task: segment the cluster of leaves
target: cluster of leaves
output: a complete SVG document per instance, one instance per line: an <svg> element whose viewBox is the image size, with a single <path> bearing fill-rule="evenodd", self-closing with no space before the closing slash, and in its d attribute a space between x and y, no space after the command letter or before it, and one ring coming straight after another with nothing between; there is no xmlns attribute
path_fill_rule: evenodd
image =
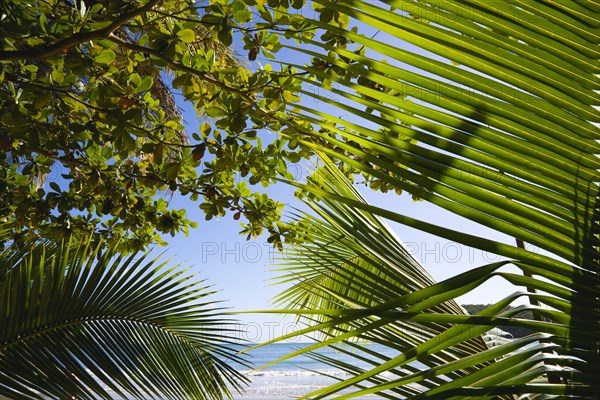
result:
<svg viewBox="0 0 600 400"><path fill-rule="evenodd" d="M354 68L346 68L358 60L342 59L332 52L325 56L304 52L313 58L313 67L299 74L297 66L288 65L276 70L268 64L257 68L239 61L228 47L234 40L243 44L250 62L260 57L274 58L274 53L288 46L293 38L307 49L318 31L327 47L345 49L351 42L344 33L350 18L334 8L313 3L315 20L302 14L303 1L212 0L205 3L152 0L146 2L132 1L113 4L60 1L3 5L0 52L0 146L4 152L0 159L0 219L13 227L13 241L24 243L25 238L84 236L95 232L97 240L119 241L123 251L138 250L153 242L163 243L160 235L186 232L197 224L187 218L186 210L174 210L159 194L167 192L188 196L199 205L209 219L229 213L237 220L244 217L241 232L251 238L268 231L269 241L280 247L282 242L295 239L294 227L279 223L282 204L253 189L251 185L267 186L279 178L292 179L286 165L311 157L313 147L326 147L349 157L348 149L364 147L337 134L332 121L331 135L340 139L339 145L311 134L317 125L328 130L323 121L312 120L293 110L301 93L319 95L301 88L314 83L328 89L338 79L355 81L360 85L374 85ZM205 122L186 128L174 98L178 95L191 104ZM378 191L397 190L372 174L363 174L365 182ZM266 131L283 133L279 139L260 141ZM343 167L349 177L361 171L347 162ZM318 143L308 147L300 138ZM364 51L364 46L354 50L359 57Z"/></svg>
<svg viewBox="0 0 600 400"><path fill-rule="evenodd" d="M160 234L174 234L195 226L183 210L172 209L167 201L156 196L167 191L191 196L210 219L231 212L235 220L244 215L243 232L250 237L269 230L272 242L280 242L287 231L277 224L282 205L262 193L253 191L246 183L268 185L279 177L288 177L287 164L311 155L308 150L289 148L286 140L276 140L263 144L260 139L261 130L279 131L287 119L285 109L296 100L300 81L292 70L253 69L239 63L227 48L235 34L241 34L252 61L260 51L269 57L282 47L274 30L285 32L287 36L311 34L302 17L287 14L288 1L211 1L203 7L191 1L132 0L118 3L64 1L3 3L0 12L0 110L0 193L0 220L11 226L15 243L36 237L84 236L95 232L105 240L120 241L122 250L137 250L152 242L161 242ZM187 133L173 95L180 93L207 122ZM304 2L295 0L290 6L300 8Z"/></svg>

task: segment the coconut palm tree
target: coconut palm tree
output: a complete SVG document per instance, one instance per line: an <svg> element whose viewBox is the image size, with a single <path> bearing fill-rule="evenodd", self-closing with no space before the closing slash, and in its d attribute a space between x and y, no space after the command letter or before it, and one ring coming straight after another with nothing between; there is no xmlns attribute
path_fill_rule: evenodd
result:
<svg viewBox="0 0 600 400"><path fill-rule="evenodd" d="M305 45L289 45L290 49L313 58L311 65L293 65L310 74L304 81L320 90L306 89L303 94L319 101L319 108L300 104L295 117L310 121L318 130L300 126L285 132L301 145L321 151L342 167L343 174L331 172L331 165L311 184L300 186L322 205L312 205L321 217L309 219L308 244L287 253L286 262L292 264L285 280L297 283L279 298L310 324L303 333L321 331L327 338L324 344L348 343L361 347L352 339L368 339L402 351L392 360L373 353L380 360L365 370L320 357L354 376L307 396L314 399L344 393L343 399L373 393L394 397L437 398L520 396L543 398L595 398L599 395L600 357L600 286L598 256L599 105L600 5L597 1L381 1L342 1L314 0L322 18L310 22L325 31L321 42L304 40ZM378 215L461 244L500 255L507 261L475 267L437 285L424 277L421 271L372 215ZM361 173L374 189L403 191L516 239L516 245L462 232L460 228L425 222L363 202L343 179ZM451 300L482 285L497 276L514 285L516 291L474 317L464 315ZM531 336L495 347L481 346L480 336L495 326L511 324L534 330ZM514 317L521 310L531 310L536 316L534 322ZM507 312L501 310L522 298L530 302ZM367 34L345 29L349 22L358 24ZM526 242L546 252L541 254L523 248ZM506 272L503 265L515 265L522 273ZM427 368L418 371L410 364L420 360Z"/></svg>
<svg viewBox="0 0 600 400"><path fill-rule="evenodd" d="M232 397L231 391L239 391L247 380L231 366L234 361L245 363L236 353L236 346L227 334L229 321L223 314L222 309L211 297L212 291L179 266L170 266L156 259L148 259L148 254L134 254L127 257L116 253L116 245L108 248L69 243L62 246L53 245L32 247L30 251L17 254L13 248L6 248L0 256L0 395L10 398L27 399L104 398L219 399Z"/></svg>

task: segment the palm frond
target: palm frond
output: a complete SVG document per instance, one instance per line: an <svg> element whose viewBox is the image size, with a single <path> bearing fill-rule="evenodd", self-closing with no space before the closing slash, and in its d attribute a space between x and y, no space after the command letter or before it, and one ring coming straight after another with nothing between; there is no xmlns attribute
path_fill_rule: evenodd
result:
<svg viewBox="0 0 600 400"><path fill-rule="evenodd" d="M341 172L327 159L306 190L321 189L321 202L306 201L318 217L305 214L307 242L284 253L282 282L297 282L278 297L279 302L289 307L281 311L303 316L308 327L296 334L321 333L323 339L314 345L289 355L285 359L326 346L345 344L360 349L363 355L370 352L370 357L355 356L372 367L350 369L342 362L316 354L312 356L350 373L353 377L308 395L307 398L324 398L333 394L342 394L347 398L374 393L410 397L451 398L455 393L476 396L485 394L506 396L519 394L524 390L552 395L593 396L593 384L583 384L594 367L589 364L591 356L582 357L578 348L571 348L572 291L566 288L574 281L566 276L555 277L556 284L501 270L510 260L479 267L436 284L412 257L385 224L372 214L373 208L362 199ZM519 290L474 316L467 316L453 299L476 288L494 277L501 277L517 286L537 289L536 295ZM532 329L535 333L521 339L488 345L482 339L492 328L501 325L512 325ZM378 343L398 352L398 357L390 358L369 350L368 343ZM525 305L506 311L505 307L523 297L535 298L541 306ZM524 310L531 310L547 318L541 321L525 320L514 316ZM591 329L587 335L580 333L581 340L594 341L594 322L580 323L579 330ZM540 274L535 266L514 262L523 272ZM551 388L541 377L549 374L561 380ZM423 367L414 367L417 360ZM335 197L323 193L336 193Z"/></svg>
<svg viewBox="0 0 600 400"><path fill-rule="evenodd" d="M230 388L240 391L247 380L230 366L232 361L243 362L236 354L236 348L227 334L229 321L216 301L207 298L214 293L178 266L170 267L156 259L148 260L148 254L125 257L116 253L116 247L108 249L66 245L60 248L43 248L17 260L16 265L5 265L14 261L7 250L0 258L3 271L8 271L0 286L0 394L13 398L113 398L118 395L129 398L210 399L231 398Z"/></svg>
<svg viewBox="0 0 600 400"><path fill-rule="evenodd" d="M365 202L350 192L339 173L301 187L324 205L315 205L319 217L309 219L315 243L287 255L292 268L288 280L300 282L280 297L312 321L306 332L320 329L328 336L327 345L359 337L395 346L401 336L391 327L405 322L450 324L450 328L403 349L400 357L353 373L354 377L310 396L320 398L370 383L343 398L390 390L413 390L412 384L425 382L421 397L433 398L514 396L578 398L598 396L600 318L598 265L599 139L599 100L600 19L596 3L573 1L553 2L497 1L344 1L314 0L319 7L350 18L350 23L379 32L374 37L346 29L334 21L310 20L313 25L327 32L329 38L344 38L350 45L300 38L302 45L287 45L289 50L314 59L312 65L289 64L306 73L303 94L319 102L319 108L305 104L297 105L294 116L319 128L312 130L300 125L284 134L346 166L346 171L368 177L374 188L403 191L547 252L548 256L451 227L422 221ZM507 261L475 268L443 282L411 287L401 275L388 272L408 263L389 256L402 246L389 247L388 235L378 230L365 243L362 225L374 227L364 213L377 215L468 246L503 256ZM383 383L381 373L422 359L430 361L465 340L475 340L492 327L513 325L531 328L535 334L513 342L479 350L447 364L450 372L461 376L445 376L445 365L425 364L427 368ZM515 286L515 292L476 316L465 316L454 310L436 308L494 278L501 277ZM520 319L503 307L525 299L533 303L516 309L529 309L542 318L534 321ZM521 269L523 275L508 272L502 267L510 263ZM444 382L426 381L435 376ZM317 243L327 247L316 252Z"/></svg>

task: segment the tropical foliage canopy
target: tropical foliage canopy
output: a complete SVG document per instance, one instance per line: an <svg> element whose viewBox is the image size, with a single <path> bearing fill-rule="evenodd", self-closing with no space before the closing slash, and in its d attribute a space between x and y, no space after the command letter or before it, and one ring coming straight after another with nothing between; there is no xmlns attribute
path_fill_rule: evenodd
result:
<svg viewBox="0 0 600 400"><path fill-rule="evenodd" d="M14 2L1 4L0 93L0 175L0 218L9 231L0 284L2 314L0 358L3 380L33 396L84 393L83 387L107 396L102 385L143 398L141 390L177 398L182 392L142 369L132 373L137 363L181 382L187 396L219 398L238 375L215 357L203 358L202 341L224 343L228 339L199 332L204 308L182 305L199 294L197 285L175 294L183 281L158 273L138 286L165 296L133 296L139 288L119 284L153 275L133 258L124 261L115 254L138 249L158 239L157 232L172 234L192 226L184 211L172 209L155 194L166 189L196 198L208 218L231 211L247 220L242 231L250 236L269 230L271 242L293 244L282 278L293 285L278 298L288 312L298 314L308 325L299 335L320 332L324 340L307 350L341 344L370 351L361 340L378 342L401 352L394 359L372 353L371 368L362 368L321 357L321 361L341 368L353 376L307 396L315 399L329 396L354 397L373 392L389 398L519 397L556 398L598 397L600 312L598 250L599 81L600 5L596 0L412 1L313 0L311 12L288 12L303 7L304 2L283 0L133 1L118 2ZM505 257L505 261L476 267L436 284L390 231L380 217ZM358 176L374 190L404 192L516 239L516 245L462 232L459 228L419 220L365 202L351 184ZM319 153L323 165L306 185L296 182L313 212L286 226L277 222L281 205L234 179L237 173L253 184L288 178L286 163ZM50 319L70 311L84 319L111 315L122 306L135 315L135 305L159 327L134 330L125 322L107 332L101 323L77 324L79 345L48 352L57 337L27 333L59 322ZM470 317L453 300L497 276L516 286L514 294ZM236 38L243 40L249 63L280 50L282 68L247 68L224 49ZM213 118L191 135L186 134L172 94L182 94L199 114ZM523 339L491 346L482 336L499 324L525 327L535 332ZM63 237L84 238L91 234L92 242L111 241L110 249L62 246ZM171 346L172 336L158 328L172 324L194 340ZM30 356L49 369L27 381L22 374L31 368ZM52 240L54 248L26 252L39 237ZM277 131L282 137L264 145L260 141L261 130ZM139 356L139 343L156 346L152 360ZM43 178L58 168L63 172L59 181L45 186ZM533 311L535 321L514 317L523 310ZM524 242L544 250L544 255L524 249ZM505 312L507 306L525 299L530 303ZM23 363L11 370L12 351ZM184 368L202 359L204 368ZM74 369L79 383L64 374ZM135 384L122 384L128 376L135 376ZM319 103L299 102L298 94ZM504 270L509 263L522 273Z"/></svg>

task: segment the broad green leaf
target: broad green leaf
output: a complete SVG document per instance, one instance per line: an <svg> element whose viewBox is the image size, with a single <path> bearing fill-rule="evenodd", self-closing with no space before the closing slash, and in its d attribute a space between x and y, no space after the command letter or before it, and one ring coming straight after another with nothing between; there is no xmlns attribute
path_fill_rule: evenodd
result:
<svg viewBox="0 0 600 400"><path fill-rule="evenodd" d="M194 31L191 29L187 29L187 28L181 30L177 32L177 36L185 43L190 43L194 42L196 38L195 35Z"/></svg>
<svg viewBox="0 0 600 400"><path fill-rule="evenodd" d="M109 64L113 62L116 58L116 53L112 50L108 49L106 49L101 51L95 56L94 61L100 64Z"/></svg>
<svg viewBox="0 0 600 400"><path fill-rule="evenodd" d="M154 81L152 77L150 76L145 76L141 81L139 85L135 88L135 92L140 92L148 90L152 87Z"/></svg>

